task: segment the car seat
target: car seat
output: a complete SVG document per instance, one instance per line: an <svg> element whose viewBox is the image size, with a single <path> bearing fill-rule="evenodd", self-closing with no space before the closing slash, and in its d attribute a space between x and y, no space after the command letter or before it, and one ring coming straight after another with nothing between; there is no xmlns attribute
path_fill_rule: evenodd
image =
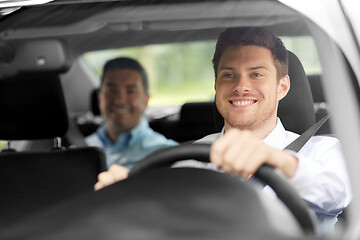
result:
<svg viewBox="0 0 360 240"><path fill-rule="evenodd" d="M96 88L91 91L91 92L89 100L90 104L90 112L89 112L82 116L78 117L74 121L78 130L82 135L83 136L88 136L96 131L98 127L102 124L104 120L100 112L100 110L98 104L98 94L99 90L100 89Z"/></svg>
<svg viewBox="0 0 360 240"><path fill-rule="evenodd" d="M81 193L93 191L93 186L96 182L98 173L105 170L105 156L101 149L94 147L72 148L66 149L61 146L59 139L64 136L68 128L67 111L59 77L55 74L36 75L32 74L24 74L0 80L0 107L2 114L0 121L0 139L8 141L17 140L33 140L54 138L56 144L50 149L45 150L19 151L12 149L3 150L0 154L0 225L11 223L26 216L60 201L73 197Z"/></svg>
<svg viewBox="0 0 360 240"><path fill-rule="evenodd" d="M301 134L311 127L315 122L315 114L314 107L313 98L309 82L303 67L300 61L296 55L288 50L288 56L289 68L288 72L290 79L291 86L287 96L280 100L278 110L278 115L282 122L286 130L292 131L296 133Z"/></svg>
<svg viewBox="0 0 360 240"><path fill-rule="evenodd" d="M319 120L330 113L328 111L328 107L326 104L326 100L325 95L323 89L322 82L323 80L321 74L309 74L308 77L312 93L314 100L314 106L316 118L316 120ZM324 125L324 126L319 129L318 134L332 134L331 125L329 119Z"/></svg>

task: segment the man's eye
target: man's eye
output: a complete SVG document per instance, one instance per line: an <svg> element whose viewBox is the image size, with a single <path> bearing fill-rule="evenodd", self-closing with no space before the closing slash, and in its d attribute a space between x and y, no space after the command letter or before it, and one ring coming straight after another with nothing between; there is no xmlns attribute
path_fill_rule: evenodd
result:
<svg viewBox="0 0 360 240"><path fill-rule="evenodd" d="M117 93L117 89L115 88L108 88L107 87L106 92L112 94Z"/></svg>
<svg viewBox="0 0 360 240"><path fill-rule="evenodd" d="M136 93L136 88L132 87L128 88L127 87L126 92L127 94L131 94Z"/></svg>
<svg viewBox="0 0 360 240"><path fill-rule="evenodd" d="M226 73L228 74L223 74L223 77L228 78L232 78L235 76L232 74L230 74Z"/></svg>
<svg viewBox="0 0 360 240"><path fill-rule="evenodd" d="M263 75L259 73L253 73L252 76L255 77L261 77Z"/></svg>

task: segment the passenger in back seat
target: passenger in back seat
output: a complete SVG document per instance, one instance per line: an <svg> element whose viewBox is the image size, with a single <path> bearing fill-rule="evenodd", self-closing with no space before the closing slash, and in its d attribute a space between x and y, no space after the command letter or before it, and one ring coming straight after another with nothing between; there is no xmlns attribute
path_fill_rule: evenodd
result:
<svg viewBox="0 0 360 240"><path fill-rule="evenodd" d="M130 169L137 162L156 150L167 147L179 144L172 140L166 138L162 135L154 131L150 128L147 120L143 115L148 103L149 98L148 87L148 78L145 70L136 60L122 57L110 60L104 65L101 81L101 86L98 95L99 106L101 113L104 117L105 123L99 127L97 131L86 138L85 140L88 145L100 147L105 151L107 166L118 164Z"/></svg>

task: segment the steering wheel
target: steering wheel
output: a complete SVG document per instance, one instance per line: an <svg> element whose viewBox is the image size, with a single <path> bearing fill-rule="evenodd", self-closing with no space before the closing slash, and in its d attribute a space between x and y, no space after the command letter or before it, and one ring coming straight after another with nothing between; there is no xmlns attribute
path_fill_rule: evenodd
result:
<svg viewBox="0 0 360 240"><path fill-rule="evenodd" d="M288 208L294 216L306 234L313 234L315 231L315 225L313 219L305 202L300 197L295 190L284 178L277 174L275 168L269 165L265 164L259 168L255 174L256 177L272 188L279 198ZM132 177L145 171L165 167L169 167L176 162L183 160L192 159L202 162L209 163L210 144L183 144L178 146L166 148L155 152L136 164L131 170L128 177Z"/></svg>

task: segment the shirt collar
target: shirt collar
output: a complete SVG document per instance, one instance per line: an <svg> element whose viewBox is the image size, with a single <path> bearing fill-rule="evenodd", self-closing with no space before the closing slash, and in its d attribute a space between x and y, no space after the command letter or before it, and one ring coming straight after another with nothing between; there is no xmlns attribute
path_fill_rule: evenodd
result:
<svg viewBox="0 0 360 240"><path fill-rule="evenodd" d="M109 138L107 134L107 124L105 123L101 125L97 132L97 134L103 145L113 146L117 145L116 146L121 148L126 145L135 143L145 135L149 125L147 120L143 115L140 122L135 128L134 128L129 131L124 133L120 135L119 136L116 143L113 143Z"/></svg>
<svg viewBox="0 0 360 240"><path fill-rule="evenodd" d="M141 119L140 123L134 128L129 132L130 136L131 136L128 143L133 144L137 142L142 139L143 139L144 135L146 135L149 128L149 124L147 119L143 116Z"/></svg>
<svg viewBox="0 0 360 240"><path fill-rule="evenodd" d="M277 149L283 149L286 144L286 131L284 127L279 118L277 118L277 122L276 126L262 141L267 145Z"/></svg>
<svg viewBox="0 0 360 240"><path fill-rule="evenodd" d="M277 123L275 127L262 141L267 145L277 149L283 149L286 145L286 131L284 127L279 118L277 118ZM217 138L214 141L219 137L225 134L225 128L224 126L221 132L221 135L215 137Z"/></svg>

